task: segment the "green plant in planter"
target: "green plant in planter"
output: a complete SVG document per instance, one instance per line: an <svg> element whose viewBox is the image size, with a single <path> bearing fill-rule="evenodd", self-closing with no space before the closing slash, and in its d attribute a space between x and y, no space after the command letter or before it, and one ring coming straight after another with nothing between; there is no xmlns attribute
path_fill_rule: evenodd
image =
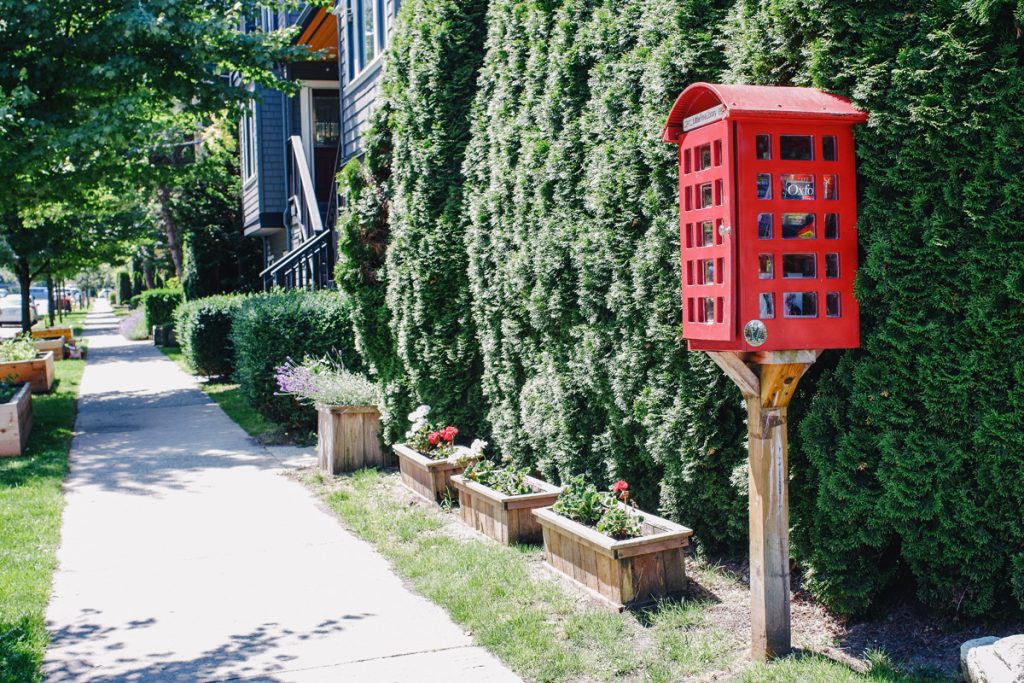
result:
<svg viewBox="0 0 1024 683"><path fill-rule="evenodd" d="M19 336L0 342L0 361L7 362L33 360L38 357L38 352L30 338L26 336Z"/></svg>
<svg viewBox="0 0 1024 683"><path fill-rule="evenodd" d="M533 493L535 489L525 480L529 475L529 468L517 468L509 464L501 465L496 465L490 460L482 459L466 467L462 477L507 495L521 495Z"/></svg>
<svg viewBox="0 0 1024 683"><path fill-rule="evenodd" d="M12 399L22 385L5 380L0 383L0 403L6 403Z"/></svg>
<svg viewBox="0 0 1024 683"><path fill-rule="evenodd" d="M642 516L617 504L619 500L635 508L629 498L629 487L626 481L620 480L615 483L610 491L600 492L582 476L577 476L570 479L552 508L554 512L579 523L594 527L600 532L617 539L633 538L641 535Z"/></svg>

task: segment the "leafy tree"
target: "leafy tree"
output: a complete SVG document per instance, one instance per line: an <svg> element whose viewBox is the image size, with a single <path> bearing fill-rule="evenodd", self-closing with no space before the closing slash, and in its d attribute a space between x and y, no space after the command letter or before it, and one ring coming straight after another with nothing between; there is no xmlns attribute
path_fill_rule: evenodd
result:
<svg viewBox="0 0 1024 683"><path fill-rule="evenodd" d="M73 275L84 268L122 259L137 238L144 221L138 206L126 194L107 188L97 188L71 198L38 204L18 214L13 229L9 226L3 237L10 261L22 290L22 325L25 332L30 328L29 305L31 282L42 275Z"/></svg>
<svg viewBox="0 0 1024 683"><path fill-rule="evenodd" d="M190 145L191 132L215 113L227 110L236 115L252 97L247 82L285 88L274 67L282 61L312 56L305 46L291 46L289 31L241 33L238 29L247 17L258 16L265 5L259 0L113 0L101 3L35 2L0 0L0 125L4 143L0 147L0 236L24 242L25 215L36 205L71 196L102 181L134 175L135 183L147 178L158 188L163 186L160 158Z"/></svg>
<svg viewBox="0 0 1024 683"><path fill-rule="evenodd" d="M203 131L203 142L195 162L181 169L171 186L169 207L175 223L181 231L184 248L184 273L182 283L189 300L221 293L252 291L262 286L259 275L262 265L262 247L259 241L244 237L240 229L241 221L239 204L240 180L236 127L221 120Z"/></svg>

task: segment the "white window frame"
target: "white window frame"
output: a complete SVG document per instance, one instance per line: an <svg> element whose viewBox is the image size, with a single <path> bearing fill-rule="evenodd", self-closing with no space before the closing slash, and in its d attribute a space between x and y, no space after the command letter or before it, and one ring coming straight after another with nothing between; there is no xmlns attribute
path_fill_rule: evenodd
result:
<svg viewBox="0 0 1024 683"><path fill-rule="evenodd" d="M251 102L243 116L241 125L242 151L241 165L243 183L256 176L257 164L258 160L257 151L256 118L255 103Z"/></svg>
<svg viewBox="0 0 1024 683"><path fill-rule="evenodd" d="M358 79L379 60L387 45L388 19L385 0L347 0L345 18L346 59L348 80L350 83ZM367 60L364 48L364 13L367 3L371 3L374 25L374 54L372 59Z"/></svg>

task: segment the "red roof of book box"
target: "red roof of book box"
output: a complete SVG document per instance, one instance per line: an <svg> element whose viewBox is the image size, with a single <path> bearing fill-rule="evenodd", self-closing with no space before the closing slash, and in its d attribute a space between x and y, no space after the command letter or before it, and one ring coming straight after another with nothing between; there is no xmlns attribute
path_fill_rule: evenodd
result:
<svg viewBox="0 0 1024 683"><path fill-rule="evenodd" d="M851 104L847 99L812 88L779 86L737 85L713 84L700 82L689 85L680 95L673 106L663 130L663 141L675 142L682 131L683 121L686 117L723 104L727 116L757 118L770 117L808 119L844 119L852 123L861 123L867 120L868 115Z"/></svg>

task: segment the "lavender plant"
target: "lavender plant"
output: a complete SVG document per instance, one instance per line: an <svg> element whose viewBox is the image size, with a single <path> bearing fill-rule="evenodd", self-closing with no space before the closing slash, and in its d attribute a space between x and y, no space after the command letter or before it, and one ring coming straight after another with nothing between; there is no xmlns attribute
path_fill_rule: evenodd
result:
<svg viewBox="0 0 1024 683"><path fill-rule="evenodd" d="M274 370L279 393L293 396L300 401L316 405L351 406L376 406L379 402L379 395L376 386L363 376L346 370L339 361L326 356L322 358L307 357L302 363L296 363L289 358L285 363Z"/></svg>

